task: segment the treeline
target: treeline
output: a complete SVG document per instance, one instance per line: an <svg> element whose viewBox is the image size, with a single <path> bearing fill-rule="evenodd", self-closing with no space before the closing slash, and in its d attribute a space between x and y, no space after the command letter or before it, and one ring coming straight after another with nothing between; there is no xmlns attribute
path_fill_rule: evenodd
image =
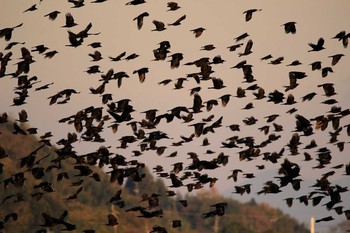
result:
<svg viewBox="0 0 350 233"><path fill-rule="evenodd" d="M184 195L172 192L166 187L161 179L153 177L149 170L141 164L137 166L138 175L144 177L141 182L136 181L132 175L121 185L117 183L118 177L108 174L96 165L87 166L78 163L77 158L71 157L50 145L49 135L40 138L33 134L21 133L15 128L13 122L0 123L0 232L65 232L63 229L75 232L124 232L129 233L152 232L208 232L233 233L237 232L254 233L304 233L308 232L307 228L279 210L264 204L259 204L252 200L248 203L242 204L235 200L221 197L213 188L209 191L201 191L194 195ZM204 213L208 213L214 209L213 205L220 202L227 203L224 215L204 218ZM60 223L50 223L48 216L58 220L62 216L64 224ZM110 224L108 214L117 217L117 224ZM161 214L148 215L154 212Z"/></svg>

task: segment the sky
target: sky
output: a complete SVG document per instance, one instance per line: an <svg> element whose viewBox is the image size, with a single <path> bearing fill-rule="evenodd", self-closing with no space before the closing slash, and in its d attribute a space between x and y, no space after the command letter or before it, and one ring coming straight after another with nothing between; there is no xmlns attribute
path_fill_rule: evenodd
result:
<svg viewBox="0 0 350 233"><path fill-rule="evenodd" d="M202 172L218 178L215 187L221 193L243 201L255 198L280 208L307 224L311 215L320 218L331 214L339 221L345 220L345 216L340 217L322 207L316 208L303 206L296 201L292 208L287 207L283 199L291 196L297 197L311 191L310 186L333 166L348 163L349 141L345 127L350 121L346 115L339 124L344 127L337 140L345 143L345 149L341 153L334 143L329 143L329 132L334 132L330 124L324 131L314 129L313 136L301 136L299 155L290 155L287 145L295 129L295 114L299 114L309 119L329 113L331 106L320 103L328 99L319 84L333 83L337 94L331 97L339 101L336 105L345 110L350 106L348 92L350 85L348 81L349 48L344 48L341 42L331 38L341 31L349 31L349 17L350 3L346 0L331 1L255 1L209 0L177 1L181 8L175 11L168 11L167 1L151 0L139 5L126 5L127 1L108 0L102 3L86 3L82 8L72 8L72 4L65 1L53 3L47 0L40 1L4 0L1 4L0 12L1 18L0 29L24 23L13 31L11 41L0 40L0 50L4 55L8 52L5 48L8 43L14 41L26 43L13 46L11 50L13 54L7 69L8 73L16 71L15 63L21 60L20 47L29 48L41 44L59 52L50 60L32 51L34 61L30 66L29 77L37 76L39 81L34 87L54 82L48 89L40 91L31 90L24 105L12 106L17 79L7 76L0 78L0 109L16 119L23 108L27 111L30 127L37 127L39 136L52 131L54 142L75 131L73 126L58 121L90 106L107 108L101 102L101 97L90 93L89 87L97 88L101 83L101 74L89 74L85 72L91 65L99 65L103 74L112 68L115 72L124 71L131 77L124 79L120 89L113 80L106 85L104 93L112 93L113 101L128 98L136 111L132 114L133 120L140 121L145 118L144 110L157 109L158 116L177 106L192 107L194 97L190 95L190 89L201 86L199 94L204 102L228 94L232 95L226 108L220 104L208 112L204 107L200 113L195 113L193 122L185 123L177 119L170 123L160 122L155 129L145 129L146 133L157 130L167 133L170 139L159 141L157 145L167 147L163 155L159 156L152 150L144 152L138 159L151 168L160 164L169 172L175 162L182 161L187 167L190 163L187 152L196 152L202 159L211 160L221 152L230 156L228 164L212 171ZM262 156L250 161L240 161L238 157L239 148L229 149L221 147L223 142L232 136L245 137L254 137L257 145L268 137L257 128L270 124L270 133L281 135L279 140L261 149L261 153L280 151L284 146L286 150L279 163L275 164L262 160ZM282 159L287 159L301 166L302 189L297 192L288 187L282 188L283 192L277 195L255 195L267 180L275 180ZM183 65L203 57L213 58L218 55L225 59L225 63L212 65L214 71L210 76L222 79L226 87L219 90L210 88L214 84L209 80L197 84L193 78L187 78L181 89L174 89L174 84L177 79L199 71L198 67ZM120 137L132 134L131 127L124 122L120 124L117 133L111 133L110 121L105 123L103 132L104 146L111 146L112 153L120 153L132 160L132 150L139 150L139 142L131 143L127 149L120 149ZM267 95L275 90L294 96L297 103L292 105L274 104L264 99L255 101L252 91L247 90L244 98L235 98L237 87L246 88L254 84L264 88ZM190 142L177 147L171 144L181 140L180 136L189 137L195 130L191 124L200 122L212 114L214 122L222 116L222 127L215 129L215 133L210 133L196 137ZM100 34L88 36L81 45L75 48L69 46L67 30L77 33L85 28L89 23L93 23L90 32ZM49 97L66 88L72 88L81 93L71 96L67 104L49 104ZM311 169L318 164L315 151L325 146L332 151L332 162L323 169ZM160 42L167 40L172 45L166 61L154 61L153 49L158 48ZM253 74L256 81L252 83L244 83L242 70L231 68L243 60L252 65ZM98 149L102 144L81 141L74 144L77 154L84 154ZM298 85L294 90L284 91L289 84L289 74L292 70L305 72L308 77L298 80ZM233 169L241 168L246 173L254 173L257 178L251 180L240 176L237 183L227 179ZM241 196L232 193L235 185L241 185L252 182L252 194ZM328 179L334 182L346 186L347 179L344 166ZM320 70L312 71L310 64L315 61L321 61L323 67L331 67L333 72L322 78ZM283 125L283 132L273 132L271 123L266 122L266 115L280 114L274 122ZM127 56L133 53L140 55L136 59L114 62L109 59L118 55L125 51ZM182 53L184 57L178 68L170 68L171 54ZM323 50L316 52L307 52L312 48L307 44L316 42L322 37L325 41ZM144 18L144 25L139 31L133 18L144 12L148 12L149 16ZM296 34L286 34L282 25L291 21L296 22ZM62 27L65 23L65 15L70 12L78 25L71 28ZM141 83L134 71L144 67L149 69L145 81ZM167 28L163 31L154 31L153 19L164 22ZM252 53L246 56L240 56L250 38L253 42ZM94 63L88 54L100 50L103 59ZM55 10L61 11L54 22L43 16ZM252 116L259 120L252 126L245 125L241 120ZM314 150L302 150L314 138L319 146ZM246 22L244 12L250 9L262 9L253 13L252 19ZM330 55L345 54L336 65L332 66ZM311 92L318 94L310 101L301 102L301 97ZM349 194L345 192L342 203L345 209L350 209ZM200 27L207 29L197 39L191 30ZM241 127L241 132L232 132L227 126L238 123ZM187 18L178 26L168 26L183 15ZM303 161L305 151L309 152L315 159L307 162ZM200 49L207 44L213 44L216 48L208 52ZM279 57L284 58L281 64L273 65L268 63ZM248 37L239 42L234 39L244 33L249 33ZM243 43L236 51L229 51L228 46ZM103 47L93 48L87 44L100 41ZM173 80L167 85L158 85L164 78ZM297 66L286 66L297 59L303 64ZM210 146L201 146L205 136L210 141ZM319 231L333 223L319 223ZM36 3L37 10L22 13ZM255 108L247 110L243 109L250 101ZM294 114L285 113L294 106L298 111ZM175 151L179 154L173 158L165 157ZM256 165L265 165L265 170L257 170ZM260 59L270 54L274 57L269 60ZM207 154L206 150L213 150L215 154ZM186 192L186 188L180 188L180 192Z"/></svg>

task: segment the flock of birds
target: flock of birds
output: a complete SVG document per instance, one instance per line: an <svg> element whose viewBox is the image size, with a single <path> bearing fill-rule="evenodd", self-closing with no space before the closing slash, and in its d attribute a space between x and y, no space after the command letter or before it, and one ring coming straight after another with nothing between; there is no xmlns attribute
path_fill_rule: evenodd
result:
<svg viewBox="0 0 350 233"><path fill-rule="evenodd" d="M317 84L318 91L309 93L301 97L301 102L310 101L318 94L326 97L322 103L330 106L329 112L310 119L298 113L294 106L298 101L290 91L300 87L299 83L309 75L304 71L289 71L289 85L283 86L284 90L275 90L267 93L253 73L253 65L243 58L252 56L254 43L247 32L235 38L235 44L227 47L230 52L240 51L237 55L242 60L231 68L242 70L243 82L249 85L244 88L239 86L234 94L230 92L215 99L203 100L201 94L205 82L210 84L209 89L220 90L226 87L223 79L213 77L214 69L217 65L227 62L218 55L213 58L204 57L185 63L186 54L170 52L172 42L166 40L159 42L158 47L153 50L154 62L170 61L170 68L175 69L185 66L194 67L195 71L184 77L162 80L157 84L164 86L174 83L174 90L183 89L186 81L192 80L197 86L189 90L194 101L188 106L176 106L166 112L161 112L157 109L151 109L138 111L144 118L137 120L131 98L114 100L112 94L106 92L106 86L116 82L118 89L122 87L124 81L133 75L139 78L139 82L147 85L146 77L151 68L145 67L133 70L132 74L122 71L117 72L112 68L105 72L101 71L99 65L92 65L84 71L89 75L99 77L99 86L89 89L90 93L101 98L102 106L96 107L92 106L79 110L74 114L60 119L59 123L73 125L74 131L55 143L56 154L51 166L44 168L38 163L48 157L37 158L37 153L45 147L53 147L50 140L53 135L49 132L39 137L41 146L21 159L20 167L28 169L35 179L40 179L54 168L60 169L60 162L72 157L76 162L73 168L83 180L93 177L98 183L99 177L90 167L109 168L110 181L124 185L127 178L140 183L145 176L140 172L145 165L134 158L140 157L145 151L152 151L159 156L163 155L168 148L181 146L199 139L203 139L203 146L210 145L207 135L213 134L219 128L223 127L223 116L210 115L200 120L196 116L204 112L210 112L221 105L223 109L229 105L233 98L246 98L253 97L255 102L262 101L271 102L277 109L280 104L290 106L289 114L295 116L295 130L291 132L288 144L276 152L262 152L264 148L282 138L278 133L284 131L284 126L275 122L280 115L275 113L265 117L266 125L256 128L266 136L266 140L259 142L252 136L242 137L238 136L242 128L240 124L225 125L233 135L222 142L222 148L231 154L220 153L215 156L215 151L207 150L206 154L213 154L212 160L205 160L196 152L188 152L190 164L181 161L172 165L172 169L168 172L161 163L152 169L156 175L170 181L168 196L176 195L176 188L185 187L188 192L208 186L213 187L218 179L205 173L207 171L218 171L224 166L231 166L230 160L237 153L240 161L264 160L264 165L259 165L256 169L263 169L270 164L279 164L278 177L266 182L257 194L273 194L283 192L283 187L290 185L295 191L300 190L302 183L301 166L286 155L286 148L294 157L303 151L305 163L312 160L318 161L318 165L312 168L327 170L313 185L314 191L296 198L290 197L285 199L288 206L292 206L294 198L307 205L309 201L315 206L322 204L328 210L350 219L350 207L342 205L342 195L349 189L329 181L332 176L342 170L342 175L350 175L350 163L336 165L332 164L332 151L325 146L318 145L312 135L331 128L329 142L343 152L346 142L338 140L340 134L350 135L350 124L344 123L350 111L337 105L335 84L331 82L324 82ZM16 32L25 26L25 22L14 26L10 25L0 29L0 38L8 44L0 54L0 79L12 78L17 79L12 106L16 109L23 106L29 101L30 93L50 89L54 81L40 86L41 80L29 70L38 56L53 60L60 52L49 48L43 44L26 47L24 42L15 41ZM92 32L93 24L89 23L83 30L76 30L78 26L72 13L65 13L65 25L59 26L67 29L68 34L67 47L88 46L97 50L88 54L94 63L104 59L98 48L102 47L100 42L87 43L87 39L103 36L103 32ZM82 141L102 144L106 142L102 132L110 129L114 134L118 134L118 128L122 125L130 126L132 134L120 136L120 145L115 153L111 152L111 147L102 145L98 150L80 155L74 149L74 144ZM172 140L168 133L157 129L158 124L168 124L180 122L193 128L193 133L176 141L172 141L170 146L161 146L162 142ZM142 197L149 203L147 207L138 206L125 210L140 213L139 217L150 218L164 216L157 193ZM41 227L50 227L59 226L69 231L77 229L75 225L65 220L69 211L65 211L60 216L54 217L42 212L43 223ZM330 75L344 54L334 54L328 67L317 60L311 64L311 72L319 71L323 79ZM68 104L73 95L77 95L84 91L67 88L47 97L49 105L60 104ZM29 122L27 113L24 108L18 114L18 118L13 124L14 134L29 135L37 134L37 128L26 128L23 123ZM0 181L4 186L4 191L9 186L21 187L29 173L19 172ZM182 15L178 20L169 24L153 19L154 31L163 31L170 27L180 26L186 19L186 15ZM202 214L204 218L224 215L228 203L216 203L211 206L212 210ZM49 182L42 182L34 187L32 198L37 198L35 194L48 195L55 190ZM140 54L123 52L114 57L109 55L110 62L139 59ZM347 47L350 33L341 31L328 39L338 40L344 51ZM245 173L242 169L236 168L227 177L235 182L241 175L248 179L255 178L254 173ZM325 39L319 38L316 43L309 43L310 53L316 53L324 49ZM138 30L142 30L145 17L151 17L147 11L129 20L134 20ZM235 193L242 195L251 193L251 184L234 185ZM285 34L297 34L296 22L287 22L282 24ZM260 59L272 65L283 64L284 57L275 58L270 54ZM251 21L255 14L260 14L263 9L250 9L243 12L245 22ZM254 126L261 119L253 116L242 119L243 127ZM15 221L18 213L9 213L0 223L0 230L6 227L6 223L11 219ZM80 8L89 3L79 0L67 0L72 8ZM195 38L202 37L206 30L205 26L191 29ZM117 216L109 213L106 226L114 226L118 224ZM54 21L63 13L56 10L42 16ZM166 6L168 11L176 11L182 8L177 2L168 2ZM18 63L13 63L12 50L20 47L21 56ZM121 190L109 202L117 205L122 202ZM36 4L23 11L24 14L35 13L41 5ZM125 4L131 6L147 4L144 0L133 0ZM83 190L81 181L79 189L66 200L76 199ZM301 149L301 137L311 137L310 143ZM0 144L0 160L10 156ZM134 149L131 155L121 155L123 150L132 145ZM216 49L214 44L202 46L201 50L210 51ZM57 174L57 180L69 179L67 172ZM316 220L317 222L334 220L332 214ZM167 232L165 227L155 226L151 232ZM11 195L3 197L1 205L17 197ZM293 68L302 64L298 59L286 65ZM7 123L7 112L0 117L0 123ZM181 227L181 221L174 219L172 227ZM248 110L254 108L253 102L249 102L243 109ZM90 3L102 4L108 0L96 0ZM18 68L13 71L8 64L14 64ZM178 155L176 151L167 156L172 158ZM44 228L36 232L46 232ZM82 232L95 232L91 229ZM180 204L187 205L185 200ZM4 166L0 163L2 172Z"/></svg>

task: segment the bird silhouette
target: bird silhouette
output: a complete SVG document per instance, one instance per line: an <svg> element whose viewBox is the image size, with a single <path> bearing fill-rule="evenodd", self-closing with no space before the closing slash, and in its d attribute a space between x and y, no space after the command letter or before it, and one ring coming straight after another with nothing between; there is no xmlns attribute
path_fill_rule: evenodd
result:
<svg viewBox="0 0 350 233"><path fill-rule="evenodd" d="M18 24L18 25L13 27L0 29L0 38L3 38L4 37L6 41L7 41L11 40L12 34L12 33L14 30L15 29L20 27L24 24L22 23Z"/></svg>
<svg viewBox="0 0 350 233"><path fill-rule="evenodd" d="M161 31L166 30L165 24L163 22L155 20L152 21L152 22L155 26L156 28L151 31Z"/></svg>
<svg viewBox="0 0 350 233"><path fill-rule="evenodd" d="M144 12L142 13L133 19L135 21L136 19L137 23L137 28L140 30L142 28L144 20L144 16L145 17L149 16L149 13L148 12Z"/></svg>
<svg viewBox="0 0 350 233"><path fill-rule="evenodd" d="M186 15L184 15L182 16L173 23L167 25L170 26L177 26L181 25L181 22L186 19Z"/></svg>
<svg viewBox="0 0 350 233"><path fill-rule="evenodd" d="M201 36L202 34L206 29L202 27L200 27L190 30L191 31L195 34L195 38L197 38Z"/></svg>
<svg viewBox="0 0 350 233"><path fill-rule="evenodd" d="M251 20L254 12L261 11L263 10L261 9L250 9L243 12L244 15L245 13L245 21L247 22Z"/></svg>
<svg viewBox="0 0 350 233"><path fill-rule="evenodd" d="M293 22L288 22L282 25L283 27L284 25L284 30L286 34L293 33L291 34L295 34L296 32L296 22L291 21Z"/></svg>
<svg viewBox="0 0 350 233"><path fill-rule="evenodd" d="M45 15L44 16L44 17L48 17L50 20L54 21L61 12L56 10L54 11L53 11Z"/></svg>
<svg viewBox="0 0 350 233"><path fill-rule="evenodd" d="M62 27L64 27L70 28L75 26L78 24L76 24L74 19L71 13L66 13L65 18L65 25Z"/></svg>
<svg viewBox="0 0 350 233"><path fill-rule="evenodd" d="M317 44L310 43L308 44L312 49L307 52L317 51L315 52L325 49L323 46L325 41L324 40L321 36L318 41Z"/></svg>
<svg viewBox="0 0 350 233"><path fill-rule="evenodd" d="M178 4L179 3L173 2L168 2L167 5L168 9L169 7L168 11L175 11L181 8Z"/></svg>

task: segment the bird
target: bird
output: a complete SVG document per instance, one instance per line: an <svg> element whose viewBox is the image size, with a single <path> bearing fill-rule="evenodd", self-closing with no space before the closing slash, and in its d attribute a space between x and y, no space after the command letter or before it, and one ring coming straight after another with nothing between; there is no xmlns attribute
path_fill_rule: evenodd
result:
<svg viewBox="0 0 350 233"><path fill-rule="evenodd" d="M321 69L321 73L323 78L327 77L329 73L333 73L333 71L332 67L324 67Z"/></svg>
<svg viewBox="0 0 350 233"><path fill-rule="evenodd" d="M144 17L148 17L149 15L149 13L148 12L144 12L142 13L133 19L134 22L136 19L137 24L137 28L140 30L142 28L144 20Z"/></svg>
<svg viewBox="0 0 350 233"><path fill-rule="evenodd" d="M284 57L282 56L277 58L276 59L269 62L269 64L270 64L274 65L281 64L284 59Z"/></svg>
<svg viewBox="0 0 350 233"><path fill-rule="evenodd" d="M334 84L332 83L323 83L325 84L320 84L316 86L318 87L322 87L326 96L328 97L332 96L336 94L334 87Z"/></svg>
<svg viewBox="0 0 350 233"><path fill-rule="evenodd" d="M103 59L101 52L100 52L96 50L96 51L93 52L95 53L91 53L87 54L93 59L90 61L96 62L94 61L98 61L102 59Z"/></svg>
<svg viewBox="0 0 350 233"><path fill-rule="evenodd" d="M157 28L153 29L151 30L153 31L161 31L166 30L165 24L162 22L157 20L153 20L152 22L155 26Z"/></svg>
<svg viewBox="0 0 350 233"><path fill-rule="evenodd" d="M139 55L135 53L133 53L129 55L124 59L128 61L130 60L137 59L135 58L139 57ZM125 56L125 55L126 54L122 55ZM121 55L124 53L120 54Z"/></svg>
<svg viewBox="0 0 350 233"><path fill-rule="evenodd" d="M69 12L65 14L65 25L62 27L66 27L69 28L73 27L77 25L75 22L73 17L71 13L70 14Z"/></svg>
<svg viewBox="0 0 350 233"><path fill-rule="evenodd" d="M172 228L177 228L182 226L181 221L182 220L173 220L172 223Z"/></svg>
<svg viewBox="0 0 350 233"><path fill-rule="evenodd" d="M27 12L32 11L38 10L38 7L37 9L36 4L33 5L29 8L24 11L23 13Z"/></svg>
<svg viewBox="0 0 350 233"><path fill-rule="evenodd" d="M12 34L12 33L14 30L15 29L20 27L24 24L22 23L18 24L17 26L6 28L0 29L0 38L3 38L4 36L5 40L6 41L7 41L11 40Z"/></svg>
<svg viewBox="0 0 350 233"><path fill-rule="evenodd" d="M118 221L116 216L113 214L108 214L108 223L104 225L109 226L113 226L118 225Z"/></svg>
<svg viewBox="0 0 350 233"><path fill-rule="evenodd" d="M84 5L84 0L68 0L68 2L73 3L74 6L71 8L79 8L84 6L85 4Z"/></svg>
<svg viewBox="0 0 350 233"><path fill-rule="evenodd" d="M111 61L112 61L116 62L121 60L126 54L125 50L124 52L121 53L115 57L110 57L112 56L109 57Z"/></svg>
<svg viewBox="0 0 350 233"><path fill-rule="evenodd" d="M87 45L90 46L93 48L97 48L102 47L101 42L94 42Z"/></svg>
<svg viewBox="0 0 350 233"><path fill-rule="evenodd" d="M250 39L247 43L245 49L243 53L239 53L239 56L244 56L248 55L252 53L253 41Z"/></svg>
<svg viewBox="0 0 350 233"><path fill-rule="evenodd" d="M40 45L38 45L31 48L34 48L30 51L33 52L38 52L40 54L44 53L44 52L49 48L42 44Z"/></svg>
<svg viewBox="0 0 350 233"><path fill-rule="evenodd" d="M175 11L181 8L178 4L179 3L173 2L168 2L167 5L168 9L169 7L168 11Z"/></svg>
<svg viewBox="0 0 350 233"><path fill-rule="evenodd" d="M315 96L318 94L316 92L312 92L310 93L309 93L302 97L301 98L303 102L306 101L311 101L314 97Z"/></svg>
<svg viewBox="0 0 350 233"><path fill-rule="evenodd" d="M295 66L302 65L302 63L298 60L294 60L294 61L287 65L288 66Z"/></svg>
<svg viewBox="0 0 350 233"><path fill-rule="evenodd" d="M191 31L195 34L195 38L197 38L201 36L202 34L206 29L202 27L200 27L190 30Z"/></svg>
<svg viewBox="0 0 350 233"><path fill-rule="evenodd" d="M128 5L139 5L147 2L144 0L133 0L125 4Z"/></svg>
<svg viewBox="0 0 350 233"><path fill-rule="evenodd" d="M326 222L334 220L335 219L331 216L326 216L328 217L325 217L318 219L315 220L315 223L317 223L321 222L326 221Z"/></svg>
<svg viewBox="0 0 350 233"><path fill-rule="evenodd" d="M213 77L211 78L213 85L213 87L208 87L211 89L222 89L222 88L226 87L224 84L223 80L221 78L217 78Z"/></svg>
<svg viewBox="0 0 350 233"><path fill-rule="evenodd" d="M58 51L54 50L47 52L44 54L44 57L50 59L56 55L58 53L60 53Z"/></svg>
<svg viewBox="0 0 350 233"><path fill-rule="evenodd" d="M320 70L322 68L321 65L321 61L316 61L310 64L312 68L312 71L316 70Z"/></svg>
<svg viewBox="0 0 350 233"><path fill-rule="evenodd" d="M217 203L213 205L211 205L211 207L215 207L215 210L210 211L206 213L202 214L204 218L212 217L217 216L223 216L225 213L225 208L227 207L227 203L225 202L221 202L223 203Z"/></svg>
<svg viewBox="0 0 350 233"><path fill-rule="evenodd" d="M181 25L181 22L186 19L186 15L184 15L182 16L173 23L167 25L170 26L177 26Z"/></svg>
<svg viewBox="0 0 350 233"><path fill-rule="evenodd" d="M173 70L173 68L178 68L180 65L181 60L183 60L183 54L181 53L175 53L173 54L172 54L170 62L171 63L170 66Z"/></svg>
<svg viewBox="0 0 350 233"><path fill-rule="evenodd" d="M135 70L134 69L133 74L137 73L139 78L140 83L143 83L145 81L146 77L146 73L150 72L149 71L149 68L145 67L141 68L137 70Z"/></svg>
<svg viewBox="0 0 350 233"><path fill-rule="evenodd" d="M232 52L235 51L236 51L236 49L240 48L243 44L244 43L239 43L239 44L232 45L226 48L230 49L228 50Z"/></svg>
<svg viewBox="0 0 350 233"><path fill-rule="evenodd" d="M312 49L307 52L320 51L326 48L323 47L325 41L324 40L322 37L320 39L319 37L317 44L310 43L308 44Z"/></svg>
<svg viewBox="0 0 350 233"><path fill-rule="evenodd" d="M250 9L243 12L244 15L245 13L245 21L247 22L251 20L254 12L261 11L263 10L261 9Z"/></svg>
<svg viewBox="0 0 350 233"><path fill-rule="evenodd" d="M236 42L237 43L242 40L250 36L246 31L245 33L244 33L240 35L235 38L234 38Z"/></svg>
<svg viewBox="0 0 350 233"><path fill-rule="evenodd" d="M3 49L5 50L9 50L14 46L20 44L25 44L25 42L11 42Z"/></svg>
<svg viewBox="0 0 350 233"><path fill-rule="evenodd" d="M78 38L77 34L74 33L70 31L68 31L68 37L70 44L65 46L77 47L81 45L83 41L83 39L81 36L78 40Z"/></svg>
<svg viewBox="0 0 350 233"><path fill-rule="evenodd" d="M288 22L282 25L283 27L284 25L284 30L286 34L293 33L291 34L295 34L296 32L296 22L292 21L290 22Z"/></svg>
<svg viewBox="0 0 350 233"><path fill-rule="evenodd" d="M202 46L201 50L211 51L212 50L216 48L213 44L207 44L209 45Z"/></svg>
<svg viewBox="0 0 350 233"><path fill-rule="evenodd" d="M336 54L328 57L333 59L332 60L331 65L334 66L335 66L344 55L345 54Z"/></svg>
<svg viewBox="0 0 350 233"><path fill-rule="evenodd" d="M61 12L56 10L54 11L53 11L45 15L44 16L44 17L48 17L51 21L54 21Z"/></svg>

